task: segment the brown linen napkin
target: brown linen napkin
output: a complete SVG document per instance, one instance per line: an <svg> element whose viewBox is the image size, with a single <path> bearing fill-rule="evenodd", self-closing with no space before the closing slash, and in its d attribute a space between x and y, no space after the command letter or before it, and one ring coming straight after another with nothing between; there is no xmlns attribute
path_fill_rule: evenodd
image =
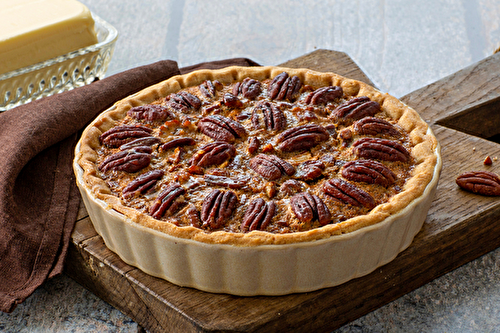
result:
<svg viewBox="0 0 500 333"><path fill-rule="evenodd" d="M250 66L258 65L249 59L237 58L195 65L179 70L176 62L166 60L126 71L93 83L89 85L27 104L0 114L0 311L11 312L40 286L46 280L62 272L64 261L80 203L80 198L76 185L72 168L73 150L77 140L77 133L101 112L111 106L114 102L142 89L175 75L203 68L223 68L231 65Z"/></svg>

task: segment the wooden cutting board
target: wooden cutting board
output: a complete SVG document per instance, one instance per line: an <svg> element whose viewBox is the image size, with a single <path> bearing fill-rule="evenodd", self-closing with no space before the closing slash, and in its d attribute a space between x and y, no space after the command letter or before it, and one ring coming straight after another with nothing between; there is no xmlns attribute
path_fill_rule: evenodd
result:
<svg viewBox="0 0 500 333"><path fill-rule="evenodd" d="M468 194L457 187L454 179L462 172L472 170L486 170L500 172L500 159L488 167L483 164L485 156L500 157L500 145L493 141L500 133L500 112L495 111L500 107L500 53L401 98L408 104L417 110L431 126L442 146L443 168L436 196L423 227L410 247L399 255L395 260L364 277L352 280L340 286L312 292L275 297L238 297L229 295L208 293L189 288L182 288L157 278L152 277L126 264L116 255L106 248L101 237L97 235L83 205L73 235L65 270L68 275L106 301L122 311L150 332L312 332L331 331L500 246L500 199ZM320 71L330 71L372 84L368 78L346 54L327 50L319 50L282 64L289 67L302 67Z"/></svg>

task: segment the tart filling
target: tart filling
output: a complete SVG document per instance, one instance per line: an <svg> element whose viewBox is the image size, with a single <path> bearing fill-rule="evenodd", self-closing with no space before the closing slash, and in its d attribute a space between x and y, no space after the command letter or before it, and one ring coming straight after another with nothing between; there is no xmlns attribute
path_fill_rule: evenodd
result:
<svg viewBox="0 0 500 333"><path fill-rule="evenodd" d="M307 70L271 67L231 67L215 71L204 70L172 78L117 103L114 108L98 117L84 132L77 161L84 170L83 178L96 197L137 223L173 236L206 242L238 245L281 244L311 241L351 232L380 222L400 211L422 194L433 177L437 160L438 143L427 125L415 111L391 96L380 92L366 84L330 73L320 73Z"/></svg>

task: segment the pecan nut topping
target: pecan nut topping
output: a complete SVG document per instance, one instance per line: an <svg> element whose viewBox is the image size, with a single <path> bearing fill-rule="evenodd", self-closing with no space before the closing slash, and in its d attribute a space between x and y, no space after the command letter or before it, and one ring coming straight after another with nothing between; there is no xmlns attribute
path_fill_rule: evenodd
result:
<svg viewBox="0 0 500 333"><path fill-rule="evenodd" d="M337 86L328 86L330 87L325 87L317 89L307 95L304 101L306 104L315 105L324 105L330 102L332 102L338 98L342 97L343 91L341 87Z"/></svg>
<svg viewBox="0 0 500 333"><path fill-rule="evenodd" d="M321 225L325 225L329 223L332 219L331 214L328 208L324 203L318 196L310 194L306 192L302 192L295 195L290 199L290 203L292 210L299 221L304 222L309 222L317 219Z"/></svg>
<svg viewBox="0 0 500 333"><path fill-rule="evenodd" d="M159 121L163 121L169 119L174 119L175 115L167 108L161 105L155 104L149 104L147 105L137 106L130 109L127 113L129 117L140 120L145 120L150 122Z"/></svg>
<svg viewBox="0 0 500 333"><path fill-rule="evenodd" d="M371 184L378 184L387 187L393 184L397 177L388 167L381 163L373 160L354 160L346 163L343 168L341 173L343 177L351 181L359 182L363 182Z"/></svg>
<svg viewBox="0 0 500 333"><path fill-rule="evenodd" d="M105 145L112 148L116 148L137 138L146 137L151 137L152 130L148 127L140 125L120 125L122 126L117 126L110 129L101 134L99 137L100 142Z"/></svg>
<svg viewBox="0 0 500 333"><path fill-rule="evenodd" d="M165 151L166 150L173 148L189 145L194 145L196 141L192 138L188 137L181 137L179 138L173 139L163 144L160 148Z"/></svg>
<svg viewBox="0 0 500 333"><path fill-rule="evenodd" d="M225 106L232 109L235 108L240 108L244 106L244 104L240 101L238 97L230 93L225 93L227 94L224 94L222 102Z"/></svg>
<svg viewBox="0 0 500 333"><path fill-rule="evenodd" d="M326 167L324 163L322 161L316 160L310 160L305 162L300 165L299 170L297 174L297 178L298 178L305 181L313 180L322 176L322 172L324 171Z"/></svg>
<svg viewBox="0 0 500 333"><path fill-rule="evenodd" d="M358 207L363 206L369 209L373 209L376 205L375 201L371 195L354 185L348 182L338 178L334 178L329 180L324 183L323 188L324 192L327 194L344 203L353 205Z"/></svg>
<svg viewBox="0 0 500 333"><path fill-rule="evenodd" d="M242 232L246 232L256 230L265 230L271 221L274 216L276 212L276 204L272 201L267 203L261 198L256 198L250 202L246 211L240 228Z"/></svg>
<svg viewBox="0 0 500 333"><path fill-rule="evenodd" d="M166 215L168 216L175 212L183 202L181 196L185 193L185 189L178 183L172 183L165 188L158 196L155 200L150 208L149 212L152 217L159 219Z"/></svg>
<svg viewBox="0 0 500 333"><path fill-rule="evenodd" d="M122 196L127 199L135 196L140 194L144 194L153 189L158 181L162 178L164 174L164 170L153 170L148 172L147 172L136 178L123 188L122 192Z"/></svg>
<svg viewBox="0 0 500 333"><path fill-rule="evenodd" d="M217 141L208 144L200 148L200 150L192 156L189 162L191 166L205 167L213 165L218 165L230 159L236 155L236 150L234 146L226 142L221 141Z"/></svg>
<svg viewBox="0 0 500 333"><path fill-rule="evenodd" d="M217 91L222 89L224 87L223 86L220 82L216 80L213 81L209 80L205 80L199 87L199 89L203 95L209 99L215 99L217 95Z"/></svg>
<svg viewBox="0 0 500 333"><path fill-rule="evenodd" d="M133 173L138 171L146 167L150 164L152 157L152 148L147 146L140 147L135 147L128 150L120 151L109 156L99 165L99 171L106 172L111 170L128 172L129 173Z"/></svg>
<svg viewBox="0 0 500 333"><path fill-rule="evenodd" d="M377 159L387 161L397 161L406 162L410 160L410 154L408 151L403 145L396 141L386 139L372 138L366 137L357 140L353 144L354 149L354 153L359 157L370 159Z"/></svg>
<svg viewBox="0 0 500 333"><path fill-rule="evenodd" d="M264 122L264 127L268 130L274 130L278 131L284 129L286 126L286 118L284 114L277 106L266 101L258 104L254 109L252 113L252 123L255 129L261 128L259 112L263 114Z"/></svg>
<svg viewBox="0 0 500 333"><path fill-rule="evenodd" d="M353 128L355 132L361 135L376 135L380 134L392 136L400 136L401 134L396 128L396 127L387 121L383 119L374 117L366 117L357 121L353 124Z"/></svg>
<svg viewBox="0 0 500 333"><path fill-rule="evenodd" d="M279 143L279 147L282 151L287 152L302 150L306 150L312 148L320 143L329 139L329 134L327 130L323 127L319 125L315 124L305 124L307 125L302 125L291 128L284 131L277 136L277 143Z"/></svg>
<svg viewBox="0 0 500 333"><path fill-rule="evenodd" d="M249 163L250 168L264 178L270 180L275 180L281 178L282 175L286 175L290 176L295 173L295 168L289 163L274 155L263 154L259 154L251 159Z"/></svg>
<svg viewBox="0 0 500 333"><path fill-rule="evenodd" d="M119 146L120 151L121 150L127 150L135 147L146 146L153 146L153 145L161 143L162 140L157 137L151 136L149 137L144 137L135 139L129 142Z"/></svg>
<svg viewBox="0 0 500 333"><path fill-rule="evenodd" d="M205 198L202 205L201 214L202 227L204 228L217 229L223 226L228 219L229 219L237 205L238 201L236 194L231 191L223 191L215 189Z"/></svg>
<svg viewBox="0 0 500 333"><path fill-rule="evenodd" d="M199 98L185 91L181 91L177 93L173 93L166 97L166 104L173 109L180 112L185 113L189 113L190 111L194 111L198 110L201 106L202 102Z"/></svg>
<svg viewBox="0 0 500 333"><path fill-rule="evenodd" d="M500 196L500 177L496 174L492 172L484 171L469 171L471 172L466 172L460 175L456 178L456 182L459 187L465 190L473 193L482 195L487 196Z"/></svg>
<svg viewBox="0 0 500 333"><path fill-rule="evenodd" d="M276 76L271 82L268 87L269 95L270 99L294 101L297 97L299 93L302 86L301 80L296 76L290 77L287 72L283 72Z"/></svg>
<svg viewBox="0 0 500 333"><path fill-rule="evenodd" d="M237 96L241 93L245 99L246 98L252 100L256 99L257 97L261 92L261 83L258 81L254 79L247 78L240 82L236 83L233 88L232 93L233 95Z"/></svg>
<svg viewBox="0 0 500 333"><path fill-rule="evenodd" d="M347 121L352 121L360 119L365 117L372 116L381 111L379 103L375 101L371 101L368 97L364 96L360 96L352 99L337 107L331 114L334 119L342 120Z"/></svg>
<svg viewBox="0 0 500 333"><path fill-rule="evenodd" d="M238 138L242 138L246 136L246 130L242 125L235 121L229 118L223 116L217 115L210 115L203 118L199 121L197 125L199 130L204 134L215 140L222 141L230 142L234 142Z"/></svg>

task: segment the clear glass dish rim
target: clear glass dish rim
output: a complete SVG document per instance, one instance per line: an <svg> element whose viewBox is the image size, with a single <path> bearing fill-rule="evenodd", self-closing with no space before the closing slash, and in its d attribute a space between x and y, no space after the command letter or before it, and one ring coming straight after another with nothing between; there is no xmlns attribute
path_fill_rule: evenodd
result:
<svg viewBox="0 0 500 333"><path fill-rule="evenodd" d="M115 42L118 36L118 31L110 24L92 12L92 16L96 24L96 30L98 25L108 31L106 38L95 44L53 58L28 66L5 73L0 74L0 84L4 80L20 75L28 73L51 66L58 63L61 63L70 59L100 50L105 47Z"/></svg>

